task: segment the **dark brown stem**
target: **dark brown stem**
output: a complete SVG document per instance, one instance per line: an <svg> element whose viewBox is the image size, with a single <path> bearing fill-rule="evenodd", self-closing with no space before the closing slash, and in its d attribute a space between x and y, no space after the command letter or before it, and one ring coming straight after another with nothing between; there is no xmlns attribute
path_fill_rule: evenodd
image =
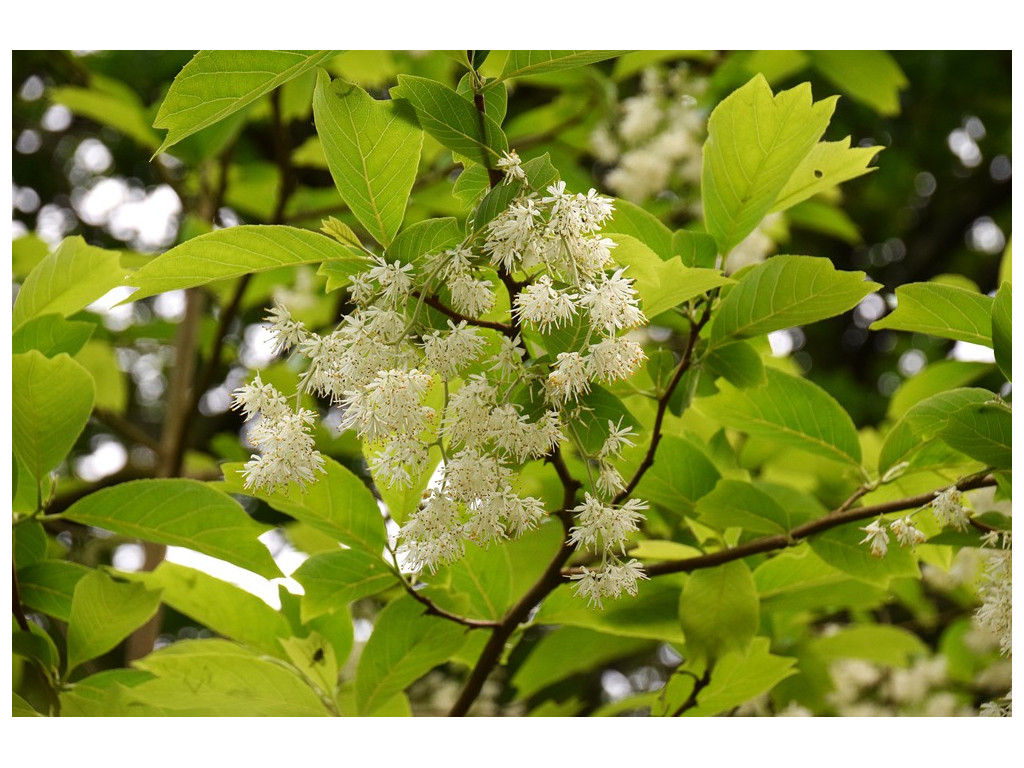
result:
<svg viewBox="0 0 1024 768"><path fill-rule="evenodd" d="M513 339L517 331L512 327L503 323L488 321L464 315L446 305L435 296L423 295L418 291L413 291L412 296L422 298L424 303L451 318L458 321L463 321L470 325L497 331Z"/></svg>
<svg viewBox="0 0 1024 768"><path fill-rule="evenodd" d="M572 510L580 484L569 472L559 449L555 450L549 458L563 484L563 504L557 515L563 526L564 534L560 548L537 581L507 613L493 632L465 683L459 697L449 712L449 716L464 716L479 694L487 678L500 660L505 644L521 623L527 619L534 608L549 594L563 582L562 568L575 550L568 537L572 522Z"/></svg>
<svg viewBox="0 0 1024 768"><path fill-rule="evenodd" d="M683 355L668 386L659 398L650 444L641 463L623 490L619 492L613 500L613 504L619 504L630 496L644 475L654 463L656 452L662 436L661 430L669 402L684 375L691 368L693 352L702 329L709 319L711 302L709 299L701 319L691 325Z"/></svg>
<svg viewBox="0 0 1024 768"><path fill-rule="evenodd" d="M97 406L93 411L93 416L99 421L133 442L150 449L159 456L161 449L160 442L135 424L114 411Z"/></svg>
<svg viewBox="0 0 1024 768"><path fill-rule="evenodd" d="M450 612L440 607L430 599L417 590L403 578L399 577L408 595L426 607L426 614L442 618L472 629L493 629L500 626L501 622L493 620L470 619Z"/></svg>
<svg viewBox="0 0 1024 768"><path fill-rule="evenodd" d="M697 705L697 698L700 692L710 683L711 675L711 667L709 666L700 678L687 672L693 676L695 681L694 686L685 702L672 713L671 717L676 717L680 716L685 712L693 708Z"/></svg>
<svg viewBox="0 0 1024 768"><path fill-rule="evenodd" d="M779 534L756 539L736 547L696 557L652 564L645 569L649 577L682 572L690 572L719 565L754 555L789 547L808 537L848 523L895 512L922 507L935 499L935 491L876 504L845 510L840 507L824 516L794 528L786 534ZM955 484L962 491L994 486L996 479L988 474L969 477ZM570 575L576 571L571 569L563 575Z"/></svg>

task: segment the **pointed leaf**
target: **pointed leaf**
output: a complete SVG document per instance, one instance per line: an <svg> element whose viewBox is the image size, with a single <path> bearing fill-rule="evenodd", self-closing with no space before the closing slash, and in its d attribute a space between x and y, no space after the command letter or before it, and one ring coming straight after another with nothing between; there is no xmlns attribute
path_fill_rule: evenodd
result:
<svg viewBox="0 0 1024 768"><path fill-rule="evenodd" d="M616 198L614 202L614 212L612 218L604 223L604 231L621 233L637 239L653 251L663 260L668 260L677 253L673 249L673 232L654 215L639 206L624 199Z"/></svg>
<svg viewBox="0 0 1024 768"><path fill-rule="evenodd" d="M808 51L807 54L816 68L837 86L852 98L872 108L881 115L894 116L900 113L899 92L908 86L908 80L891 54L879 50Z"/></svg>
<svg viewBox="0 0 1024 768"><path fill-rule="evenodd" d="M785 445L811 452L840 462L859 466L861 454L857 431L850 417L834 398L814 383L798 377L791 376L773 368L766 368L767 384L756 388L739 389L720 381L721 393L712 397L697 400L697 407L706 415L724 425L754 435L764 436Z"/></svg>
<svg viewBox="0 0 1024 768"><path fill-rule="evenodd" d="M380 557L358 549L348 549L319 554L309 558L291 576L302 585L304 592L302 600L302 616L304 621L345 606L354 601L380 592L398 584L398 576Z"/></svg>
<svg viewBox="0 0 1024 768"><path fill-rule="evenodd" d="M392 97L406 100L411 104L422 128L444 146L476 163L489 167L494 167L494 163L508 147L507 140L499 125L489 115L479 113L472 103L450 88L430 79L408 75L398 75L399 85L391 89Z"/></svg>
<svg viewBox="0 0 1024 768"><path fill-rule="evenodd" d="M149 151L154 151L160 144L159 134L150 126L147 111L136 93L121 82L92 74L90 78L90 88L67 86L48 89L48 96L55 103L64 105L74 113L88 118L102 125L108 126L128 137Z"/></svg>
<svg viewBox="0 0 1024 768"><path fill-rule="evenodd" d="M425 615L423 606L408 596L402 596L385 607L378 616L372 633L360 657L356 672L356 704L360 716L371 715L395 695L438 665L448 660L467 641L464 628L445 620Z"/></svg>
<svg viewBox="0 0 1024 768"><path fill-rule="evenodd" d="M37 480L41 480L62 461L71 449L87 423L94 403L94 381L85 369L65 353L49 359L37 350L12 356L12 433L14 454L23 467Z"/></svg>
<svg viewBox="0 0 1024 768"><path fill-rule="evenodd" d="M935 283L914 283L896 287L897 306L893 312L870 325L871 330L888 329L917 332L992 347L992 314L994 301L991 297L954 285Z"/></svg>
<svg viewBox="0 0 1024 768"><path fill-rule="evenodd" d="M240 473L243 467L240 463L223 464L225 480L214 485L228 492L253 496L267 502L271 507L334 537L348 546L360 548L372 555L379 556L386 546L387 536L382 515L373 495L364 482L347 469L329 457L325 457L326 476L318 476L317 482L307 487L305 492L293 485L286 491L277 491L271 494L246 490Z"/></svg>
<svg viewBox="0 0 1024 768"><path fill-rule="evenodd" d="M186 137L231 115L284 83L325 62L336 55L337 51L200 51L175 77L154 121L154 127L169 131L157 152L163 152Z"/></svg>
<svg viewBox="0 0 1024 768"><path fill-rule="evenodd" d="M956 388L966 387L992 371L992 365L988 363L975 362L946 359L931 362L922 370L901 384L890 401L888 415L894 417L903 416L913 406L931 396Z"/></svg>
<svg viewBox="0 0 1024 768"><path fill-rule="evenodd" d="M97 491L76 502L63 513L67 519L108 530L114 533L160 544L185 547L245 568L267 578L279 577L281 573L267 549L257 538L270 528L252 520L234 499L198 481L186 479L151 479L127 482Z"/></svg>
<svg viewBox="0 0 1024 768"><path fill-rule="evenodd" d="M67 668L70 672L82 662L96 657L112 649L155 614L160 602L160 592L148 590L143 584L117 582L102 571L92 571L79 580L74 591L67 634Z"/></svg>
<svg viewBox="0 0 1024 768"><path fill-rule="evenodd" d="M210 282L289 266L339 260L365 260L365 255L323 235L294 227L277 225L245 225L218 230L190 239L152 260L132 275L125 283L140 288L125 301L130 302L167 291L204 285Z"/></svg>
<svg viewBox="0 0 1024 768"><path fill-rule="evenodd" d="M713 347L703 362L712 375L723 377L735 386L740 388L758 386L766 383L765 367L760 353L748 342L740 341Z"/></svg>
<svg viewBox="0 0 1024 768"><path fill-rule="evenodd" d="M783 680L797 673L796 659L769 653L770 642L769 638L757 637L745 652L729 653L721 659L712 672L710 683L698 696L698 705L684 713L688 717L709 716L726 712L769 691Z"/></svg>
<svg viewBox="0 0 1024 768"><path fill-rule="evenodd" d="M418 167L423 135L417 126L412 112L403 102L376 100L356 85L340 80L332 80L322 68L318 73L313 105L316 126L331 173L339 192L354 215L376 241L387 247L399 231Z"/></svg>
<svg viewBox="0 0 1024 768"><path fill-rule="evenodd" d="M711 268L715 266L717 251L717 245L711 236L701 232L693 232L685 230L679 230L673 233L672 242L672 253L679 256L685 266Z"/></svg>
<svg viewBox="0 0 1024 768"><path fill-rule="evenodd" d="M722 300L711 326L711 342L718 342L728 337L749 337L817 321L840 314L855 307L865 296L881 287L876 283L864 280L864 272L847 272L836 270L829 259L819 257L780 255L743 272L737 283Z"/></svg>
<svg viewBox="0 0 1024 768"><path fill-rule="evenodd" d="M749 532L771 534L784 533L794 527L787 511L768 494L747 482L723 478L718 483L713 491L703 497L697 502L695 511L701 523L722 530L731 527L740 527Z"/></svg>
<svg viewBox="0 0 1024 768"><path fill-rule="evenodd" d="M814 146L798 167L794 171L773 205L772 212L783 211L823 191L838 185L843 182L874 171L868 165L883 148L879 146L850 148L850 136L838 142L821 142Z"/></svg>
<svg viewBox="0 0 1024 768"><path fill-rule="evenodd" d="M120 265L120 253L90 246L79 236L64 239L55 251L38 263L25 280L14 302L11 330L16 331L29 320L44 314L55 313L65 317L74 314L122 283L129 271Z"/></svg>
<svg viewBox="0 0 1024 768"><path fill-rule="evenodd" d="M835 104L836 96L814 103L807 82L774 96L763 75L758 75L721 102L710 115L708 126L708 138L705 143L701 186L707 230L715 238L721 254L726 254L749 234L771 210L793 173L816 144L829 123Z"/></svg>
<svg viewBox="0 0 1024 768"><path fill-rule="evenodd" d="M387 250L386 257L389 261L397 260L405 264L422 265L426 256L440 253L458 244L462 239L463 235L456 219L452 217L423 220L407 227L394 241Z"/></svg>

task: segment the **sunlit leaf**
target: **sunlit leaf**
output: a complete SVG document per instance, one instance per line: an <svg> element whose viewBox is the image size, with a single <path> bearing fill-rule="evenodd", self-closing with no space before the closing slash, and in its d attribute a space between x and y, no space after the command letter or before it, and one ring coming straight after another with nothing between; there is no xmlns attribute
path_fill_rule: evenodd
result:
<svg viewBox="0 0 1024 768"><path fill-rule="evenodd" d="M375 594L399 583L397 574L380 558L357 548L317 554L305 561L293 574L293 578L303 586L302 611L303 620L307 620L331 611L360 598Z"/></svg>
<svg viewBox="0 0 1024 768"><path fill-rule="evenodd" d="M713 660L730 651L744 651L757 630L759 619L759 604L757 591L749 567L741 561L734 561L719 566L697 571L691 574L684 585L679 602L679 613L681 625L686 638L687 653L694 658Z"/></svg>
<svg viewBox="0 0 1024 768"><path fill-rule="evenodd" d="M801 163L794 171L778 196L772 208L772 212L783 211L821 192L846 181L876 170L867 166L883 148L878 146L850 148L850 136L840 141L832 142L821 142L814 146Z"/></svg>
<svg viewBox="0 0 1024 768"><path fill-rule="evenodd" d="M887 329L918 332L992 347L992 310L994 301L991 297L957 286L939 283L914 283L896 287L897 306L893 312L872 324L871 330Z"/></svg>
<svg viewBox="0 0 1024 768"><path fill-rule="evenodd" d="M34 349L49 357L64 353L74 356L88 341L96 325L92 323L65 320L60 314L44 314L36 317L22 325L12 336L12 353L17 354Z"/></svg>

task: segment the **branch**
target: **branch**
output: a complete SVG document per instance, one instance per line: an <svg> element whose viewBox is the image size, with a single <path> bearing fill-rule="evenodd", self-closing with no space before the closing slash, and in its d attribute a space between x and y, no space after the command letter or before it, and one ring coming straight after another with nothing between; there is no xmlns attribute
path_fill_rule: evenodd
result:
<svg viewBox="0 0 1024 768"><path fill-rule="evenodd" d="M671 717L676 717L680 716L685 712L693 708L697 705L697 698L700 692L710 683L711 675L711 667L709 666L701 677L697 678L694 674L686 671L682 671L694 677L694 686L685 702L672 713Z"/></svg>
<svg viewBox="0 0 1024 768"><path fill-rule="evenodd" d="M159 441L147 433L137 425L115 412L102 407L95 407L92 414L96 419L128 439L151 450L159 457L162 448Z"/></svg>
<svg viewBox="0 0 1024 768"><path fill-rule="evenodd" d="M651 442L645 455L636 471L624 489L617 494L611 503L619 504L630 496L646 472L653 465L656 452L662 436L661 429L670 399L685 374L691 367L693 351L702 329L710 318L711 301L708 301L701 319L691 325L683 356L668 387L658 400L657 410L652 432Z"/></svg>
<svg viewBox="0 0 1024 768"><path fill-rule="evenodd" d="M501 626L501 622L493 620L482 620L466 618L450 612L440 607L429 598L413 587L406 579L399 576L405 591L414 599L426 607L425 613L465 626L470 629L493 629Z"/></svg>
<svg viewBox="0 0 1024 768"><path fill-rule="evenodd" d="M822 517L796 527L785 534L779 534L756 539L736 547L696 557L653 564L644 569L650 577L681 572L690 572L719 565L746 557L789 547L808 537L848 523L899 511L921 507L930 503L935 497L935 491L852 509L838 508ZM966 478L956 483L956 487L962 491L994 486L997 480L990 475L984 474ZM562 575L571 576L577 569L570 569Z"/></svg>
<svg viewBox="0 0 1024 768"><path fill-rule="evenodd" d="M514 338L516 334L514 327L502 323L489 321L464 315L449 307L433 295L424 295L418 291L413 291L411 296L422 298L423 302L456 321L463 321L470 325L497 331L510 338Z"/></svg>

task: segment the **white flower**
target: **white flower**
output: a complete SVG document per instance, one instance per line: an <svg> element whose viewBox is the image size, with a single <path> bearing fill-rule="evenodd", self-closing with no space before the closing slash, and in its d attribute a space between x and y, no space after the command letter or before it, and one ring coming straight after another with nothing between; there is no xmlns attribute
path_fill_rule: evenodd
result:
<svg viewBox="0 0 1024 768"><path fill-rule="evenodd" d="M570 532L569 542L579 546L590 547L594 552L618 550L624 552L627 538L629 534L638 530L638 522L644 519L643 511L648 509L648 503L638 499L631 499L619 508L606 504L588 492L583 503L572 510L573 514L577 516L578 524Z"/></svg>
<svg viewBox="0 0 1024 768"><path fill-rule="evenodd" d="M570 320L576 313L576 304L577 294L555 288L549 276L543 274L536 282L526 287L516 296L515 309L521 319L534 325L542 332L547 332L551 326L559 327Z"/></svg>
<svg viewBox="0 0 1024 768"><path fill-rule="evenodd" d="M287 408L286 400L277 389L270 385L262 382L258 371L252 382L236 390L232 395L234 402L231 409L236 410L240 409L244 412L246 421L250 420L257 415L267 412L278 413Z"/></svg>
<svg viewBox="0 0 1024 768"><path fill-rule="evenodd" d="M262 455L254 455L241 472L245 480L244 487L271 493L281 486L297 483L303 491L307 483L313 483L317 472L325 472L323 456L315 449L315 443L308 431L315 419L315 413L304 408L295 413L286 407L281 408L275 407L261 411L263 418L252 427L248 434L249 441L262 451Z"/></svg>
<svg viewBox="0 0 1024 768"><path fill-rule="evenodd" d="M547 394L555 403L566 404L570 399L578 401L578 397L590 391L590 372L586 360L577 352L563 352L558 354L555 369L547 376Z"/></svg>
<svg viewBox="0 0 1024 768"><path fill-rule="evenodd" d="M574 595L588 600L588 606L596 606L603 609L602 598L618 598L624 590L631 596L636 596L638 589L638 579L648 579L639 562L635 558L624 563L616 561L604 563L600 569L592 570L583 566L580 573L571 576L571 580L575 581Z"/></svg>
<svg viewBox="0 0 1024 768"><path fill-rule="evenodd" d="M450 290L453 304L456 310L471 317L479 317L490 311L495 302L495 298L492 281L476 279L468 275L458 275L450 279L448 286Z"/></svg>
<svg viewBox="0 0 1024 768"><path fill-rule="evenodd" d="M445 410L444 423L442 431L445 437L454 445L462 444L469 448L480 448L492 436L491 414L497 395L494 386L483 376L475 375L460 388L450 395L448 404Z"/></svg>
<svg viewBox="0 0 1024 768"><path fill-rule="evenodd" d="M871 554L876 557L882 557L886 554L889 537L884 522L883 518L879 518L867 526L858 528L868 534L860 543L870 543Z"/></svg>
<svg viewBox="0 0 1024 768"><path fill-rule="evenodd" d="M898 542L901 546L908 546L912 548L926 540L925 534L915 527L911 518L908 516L893 521L889 526L890 531L895 535Z"/></svg>
<svg viewBox="0 0 1024 768"><path fill-rule="evenodd" d="M385 442L383 448L369 457L368 464L375 480L378 484L385 482L390 487L406 488L411 486L414 479L420 477L428 455L428 446L416 437L402 434L393 437Z"/></svg>
<svg viewBox="0 0 1024 768"><path fill-rule="evenodd" d="M587 360L587 366L593 379L604 382L611 382L629 378L641 364L646 357L641 346L635 342L623 336L609 336L597 343L590 345Z"/></svg>
<svg viewBox="0 0 1024 768"><path fill-rule="evenodd" d="M625 482L620 472L611 464L602 460L599 464L599 473L596 481L596 485L599 491L606 496L612 496L620 491L625 489Z"/></svg>
<svg viewBox="0 0 1024 768"><path fill-rule="evenodd" d="M462 369L476 359L486 344L475 328L470 328L464 320L457 325L448 320L449 332L443 335L441 331L435 331L423 337L424 356L431 367L446 379L454 378Z"/></svg>
<svg viewBox="0 0 1024 768"><path fill-rule="evenodd" d="M606 459L613 456L619 456L623 447L628 446L633 448L634 444L629 438L637 436L635 432L630 425L622 427L622 417L620 417L617 424L613 424L609 419L608 424L609 433L598 454L598 459Z"/></svg>
<svg viewBox="0 0 1024 768"><path fill-rule="evenodd" d="M499 341L499 351L489 359L493 364L489 370L498 372L501 380L507 381L517 376L523 369L522 361L526 354L526 350L521 345L521 338L517 335L513 340L503 335Z"/></svg>
<svg viewBox="0 0 1024 768"><path fill-rule="evenodd" d="M497 167L505 173L504 182L507 184L516 181L527 182L526 173L522 167L520 158L514 149L508 152L503 152L502 156L496 163Z"/></svg>
<svg viewBox="0 0 1024 768"><path fill-rule="evenodd" d="M592 327L613 333L619 330L638 327L646 322L645 314L639 309L632 280L623 276L624 268L620 268L611 276L596 284L592 283L587 284L580 298L580 304L588 309Z"/></svg>
<svg viewBox="0 0 1024 768"><path fill-rule="evenodd" d="M290 312L278 302L265 320L270 323L270 330L276 340L275 352L286 351L294 346L298 346L306 337L306 331L303 323L292 320Z"/></svg>
<svg viewBox="0 0 1024 768"><path fill-rule="evenodd" d="M399 538L402 542L398 552L404 555L409 566L417 571L426 568L433 574L441 566L458 560L464 553L462 529L457 502L442 492L431 491L418 511L413 514L400 531Z"/></svg>
<svg viewBox="0 0 1024 768"><path fill-rule="evenodd" d="M390 264L382 257L374 255L373 260L375 266L368 271L369 279L376 281L380 287L383 297L394 306L408 297L412 287L412 277L413 267L410 263L404 265L397 260Z"/></svg>
<svg viewBox="0 0 1024 768"><path fill-rule="evenodd" d="M469 504L475 504L492 493L510 474L508 469L501 465L497 457L471 449L463 449L448 460L444 467L442 486L445 492L454 499Z"/></svg>
<svg viewBox="0 0 1024 768"><path fill-rule="evenodd" d="M507 272L511 273L517 269L529 242L535 235L535 220L542 215L532 197L520 197L487 225L487 237L484 244L484 251L490 254L490 260L493 265L500 266Z"/></svg>
<svg viewBox="0 0 1024 768"><path fill-rule="evenodd" d="M969 525L968 513L963 504L963 495L954 485L941 492L937 492L932 504L933 512L936 519L943 526L950 525L956 529L962 531L966 530Z"/></svg>
<svg viewBox="0 0 1024 768"><path fill-rule="evenodd" d="M417 436L424 431L435 416L434 409L420 404L433 382L432 376L416 369L382 371L362 389L346 391L343 402L345 411L341 424L342 431L353 427L360 437L371 442L400 433Z"/></svg>

